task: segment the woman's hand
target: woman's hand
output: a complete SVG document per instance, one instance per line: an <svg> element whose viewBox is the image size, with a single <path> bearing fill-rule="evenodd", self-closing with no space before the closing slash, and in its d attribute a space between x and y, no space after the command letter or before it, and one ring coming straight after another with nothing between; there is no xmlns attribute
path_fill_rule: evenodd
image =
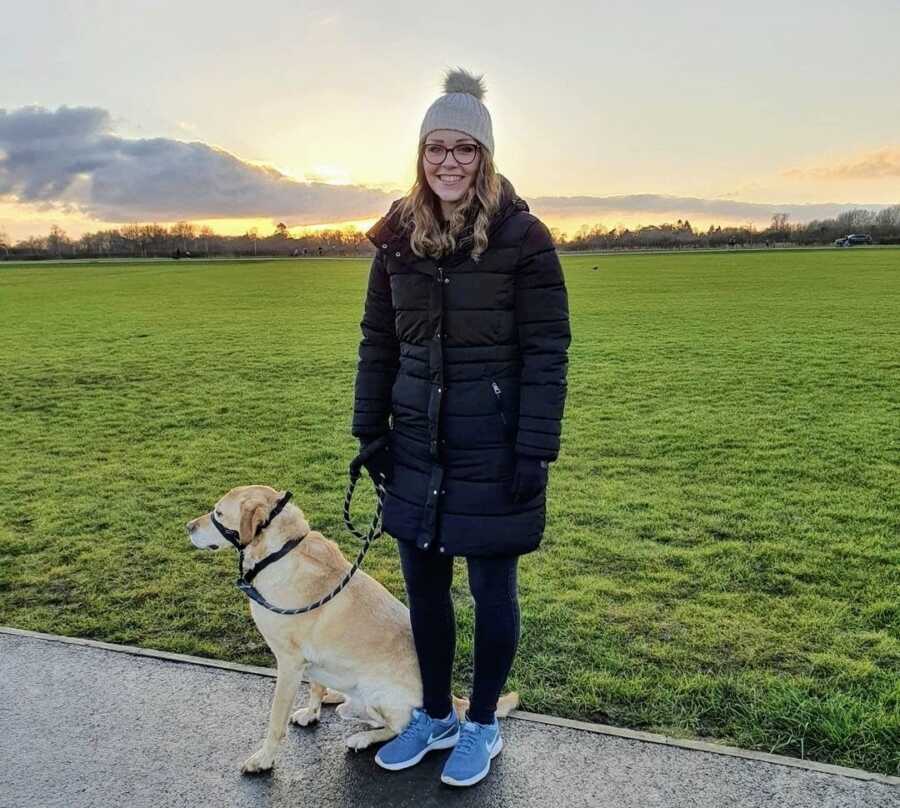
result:
<svg viewBox="0 0 900 808"><path fill-rule="evenodd" d="M549 474L549 465L547 460L518 454L512 483L513 501L518 503L527 501L538 495L547 486Z"/></svg>
<svg viewBox="0 0 900 808"><path fill-rule="evenodd" d="M390 452L389 444L385 443L385 445L369 457L363 464L372 480L376 483L389 483L393 477L393 458ZM370 441L360 438L360 449L362 450L367 446Z"/></svg>

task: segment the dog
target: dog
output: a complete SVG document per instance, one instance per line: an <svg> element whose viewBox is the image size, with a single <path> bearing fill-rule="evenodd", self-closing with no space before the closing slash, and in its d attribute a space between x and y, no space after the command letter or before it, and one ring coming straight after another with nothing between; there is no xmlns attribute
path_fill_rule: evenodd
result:
<svg viewBox="0 0 900 808"><path fill-rule="evenodd" d="M276 686L267 733L261 748L242 763L241 773L248 774L271 770L289 722L306 727L319 721L322 704L336 704L340 718L367 722L372 729L356 732L345 738L346 746L357 751L398 735L411 720L413 708L422 706L423 690L408 608L377 581L360 569L334 599L307 613L283 616L249 600L251 616L277 661ZM333 590L351 567L338 545L310 527L302 510L289 500L270 522L270 515L286 493L261 484L234 488L219 500L212 511L188 522L186 528L193 547L217 551L229 543L213 522L213 514L220 525L239 536L246 572L292 539L303 537L298 545L259 573L253 584L266 601L283 608L296 608L315 601ZM520 704L517 692L501 695L496 710L497 717L505 717ZM307 706L291 712L299 684L304 675L310 685ZM453 696L454 709L462 720L469 705L468 699Z"/></svg>

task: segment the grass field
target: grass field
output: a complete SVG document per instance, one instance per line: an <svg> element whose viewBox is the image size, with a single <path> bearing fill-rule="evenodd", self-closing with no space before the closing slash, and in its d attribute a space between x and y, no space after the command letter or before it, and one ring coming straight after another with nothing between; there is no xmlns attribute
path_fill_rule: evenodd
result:
<svg viewBox="0 0 900 808"><path fill-rule="evenodd" d="M543 547L521 561L522 638L508 687L520 690L526 709L685 736L713 737L733 744L889 773L900 774L900 446L900 250L737 254L565 257L573 336L561 459L551 468L548 520ZM348 430L368 261L300 261L0 266L0 624L267 665L273 662L233 582L235 556L194 551L183 527L235 484L259 483L291 488L312 524L352 553L356 547L340 519L348 464L357 447ZM470 682L472 610L461 559L454 584L459 626L456 693ZM371 553L368 571L403 598L395 541L384 537ZM353 508L363 524L374 498L363 484Z"/></svg>

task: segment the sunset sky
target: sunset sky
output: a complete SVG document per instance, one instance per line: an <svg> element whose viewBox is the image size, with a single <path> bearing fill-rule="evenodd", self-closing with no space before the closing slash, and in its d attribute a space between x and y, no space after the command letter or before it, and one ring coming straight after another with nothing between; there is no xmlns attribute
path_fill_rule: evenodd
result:
<svg viewBox="0 0 900 808"><path fill-rule="evenodd" d="M133 221L210 221L218 231L236 233L255 225L265 234L280 220L291 226L354 222L365 229L412 183L419 125L447 69L458 65L484 77L494 133L496 163L541 219L573 235L581 224L630 225L689 219L696 225L768 222L773 212L789 212L793 222L832 216L842 209L900 204L900 3L878 0L738 4L702 2L441 3L285 2L238 3L172 0L143 4L88 0L72 3L33 0L5 7L0 55L0 229L14 240L45 233L54 222L72 235Z"/></svg>

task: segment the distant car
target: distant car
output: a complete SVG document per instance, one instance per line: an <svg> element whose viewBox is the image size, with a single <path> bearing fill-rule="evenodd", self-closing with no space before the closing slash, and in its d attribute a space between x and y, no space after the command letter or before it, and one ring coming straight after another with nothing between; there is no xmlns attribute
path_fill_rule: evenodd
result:
<svg viewBox="0 0 900 808"><path fill-rule="evenodd" d="M847 236L839 238L834 241L834 245L840 247L848 247L861 244L872 244L872 239L870 235L866 234L851 234Z"/></svg>

